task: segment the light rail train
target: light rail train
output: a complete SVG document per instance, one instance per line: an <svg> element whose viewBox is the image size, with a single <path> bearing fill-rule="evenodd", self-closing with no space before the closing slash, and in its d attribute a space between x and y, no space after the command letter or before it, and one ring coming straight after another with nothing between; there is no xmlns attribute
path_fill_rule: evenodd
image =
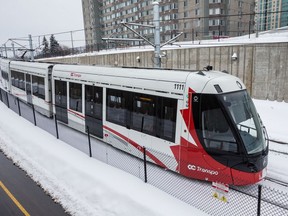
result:
<svg viewBox="0 0 288 216"><path fill-rule="evenodd" d="M138 157L142 156L143 147L147 148L148 160L163 167L177 172L186 177L235 185L248 185L261 181L265 176L267 164L268 146L265 129L249 95L245 86L240 79L223 72L210 70L186 71L125 68L115 68L91 66L14 61L6 59L1 59L1 88L6 91L33 105L37 111L48 117L56 116L58 121L85 133L88 127L91 135L115 147ZM169 161L160 155L169 155Z"/></svg>

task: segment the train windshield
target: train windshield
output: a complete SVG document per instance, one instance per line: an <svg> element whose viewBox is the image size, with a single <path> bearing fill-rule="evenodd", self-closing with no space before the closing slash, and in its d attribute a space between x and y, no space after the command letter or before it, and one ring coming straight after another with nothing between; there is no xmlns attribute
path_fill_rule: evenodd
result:
<svg viewBox="0 0 288 216"><path fill-rule="evenodd" d="M266 141L265 143L262 127L259 118L252 100L246 91L241 91L237 92L220 95L219 94L220 100L223 104L224 109L229 113L234 123L237 127L239 133L242 139L244 145L248 154L252 154L259 153L266 150Z"/></svg>
<svg viewBox="0 0 288 216"><path fill-rule="evenodd" d="M202 95L201 106L201 130L200 137L203 139L206 149L216 151L238 153L240 143L236 139L241 138L243 144L248 154L253 154L260 153L264 150L266 150L267 144L264 139L264 136L259 118L253 103L250 97L246 91L240 91L231 93L216 95Z"/></svg>
<svg viewBox="0 0 288 216"><path fill-rule="evenodd" d="M201 115L201 130L202 132L200 137L202 137L205 145L206 149L212 151L229 152L236 153L239 151L239 147L236 141L235 137L229 124L224 114L221 104L221 102L216 95L211 95L202 95L201 110L202 110Z"/></svg>

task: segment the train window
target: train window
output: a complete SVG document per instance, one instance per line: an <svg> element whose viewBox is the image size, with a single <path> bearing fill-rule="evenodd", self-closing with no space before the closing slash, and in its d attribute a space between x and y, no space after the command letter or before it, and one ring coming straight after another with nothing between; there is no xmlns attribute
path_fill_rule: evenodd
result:
<svg viewBox="0 0 288 216"><path fill-rule="evenodd" d="M131 128L144 133L152 135L156 135L156 97L148 95L140 94L135 94L133 102L133 109L131 117Z"/></svg>
<svg viewBox="0 0 288 216"><path fill-rule="evenodd" d="M127 102L129 96L128 92L120 91L119 90L107 89L107 108L106 115L107 121L124 126L127 126L127 116L129 113L129 112L126 106L126 100Z"/></svg>
<svg viewBox="0 0 288 216"><path fill-rule="evenodd" d="M164 98L145 94L132 93L124 91L115 90L111 89L107 89L107 104L106 117L107 121L130 128L137 131L164 139L170 141L175 142L176 121L177 107L177 99Z"/></svg>
<svg viewBox="0 0 288 216"><path fill-rule="evenodd" d="M232 152L238 152L238 149L236 141L229 125L221 108L216 96L214 95L202 95L201 106L202 111L201 116L202 135L206 148L210 150L214 150Z"/></svg>
<svg viewBox="0 0 288 216"><path fill-rule="evenodd" d="M85 110L85 114L95 118L102 119L102 88L97 87L93 86L87 86L89 85L85 86L85 99L86 103Z"/></svg>
<svg viewBox="0 0 288 216"><path fill-rule="evenodd" d="M43 77L33 76L32 77L32 94L40 98L45 99L45 94L44 79Z"/></svg>
<svg viewBox="0 0 288 216"><path fill-rule="evenodd" d="M234 92L229 94L225 94L221 96L219 96L226 109L231 116L231 118L236 126L241 137L248 154L252 154L257 153L264 151L266 147L262 131L260 122L255 108L251 98L246 91L240 91L238 92Z"/></svg>
<svg viewBox="0 0 288 216"><path fill-rule="evenodd" d="M6 71L2 70L1 71L1 75L3 79L8 81L9 80L8 73Z"/></svg>
<svg viewBox="0 0 288 216"><path fill-rule="evenodd" d="M24 75L23 73L11 70L11 74L12 84L13 86L23 90L25 90L25 82Z"/></svg>
<svg viewBox="0 0 288 216"><path fill-rule="evenodd" d="M176 121L177 107L177 100L175 99L165 98L161 98L161 102L159 119L160 133L160 138L162 138L169 141L175 142Z"/></svg>
<svg viewBox="0 0 288 216"><path fill-rule="evenodd" d="M69 105L70 109L74 110L78 112L82 112L82 84L73 83L69 83Z"/></svg>

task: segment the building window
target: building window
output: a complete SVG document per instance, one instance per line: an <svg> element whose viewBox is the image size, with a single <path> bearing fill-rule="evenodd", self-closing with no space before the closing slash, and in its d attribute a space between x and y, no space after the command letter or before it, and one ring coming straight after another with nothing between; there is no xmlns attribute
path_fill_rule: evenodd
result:
<svg viewBox="0 0 288 216"><path fill-rule="evenodd" d="M188 11L185 11L184 14L184 18L188 17Z"/></svg>

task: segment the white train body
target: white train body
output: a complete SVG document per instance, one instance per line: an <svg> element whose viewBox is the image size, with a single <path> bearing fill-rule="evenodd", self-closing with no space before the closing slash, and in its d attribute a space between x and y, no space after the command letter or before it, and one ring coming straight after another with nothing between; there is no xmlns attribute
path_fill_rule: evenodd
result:
<svg viewBox="0 0 288 216"><path fill-rule="evenodd" d="M126 152L141 158L145 147L147 148L147 160L188 177L211 181L219 181L229 184L242 185L255 183L263 178L263 173L267 165L267 159L268 149L264 139L263 128L251 99L247 93L245 86L239 78L217 71L198 71L194 72L186 71L102 67L78 65L69 65L21 62L11 61L10 65L1 61L1 69L10 70L11 84L1 80L3 89L11 89L12 94L38 107L38 111L50 117L53 113L58 121L84 133L89 132L92 136ZM23 78L23 83L19 82L19 77Z"/></svg>
<svg viewBox="0 0 288 216"><path fill-rule="evenodd" d="M10 72L10 61L12 60L0 58L0 66L1 72L0 76L1 76L0 84L2 89L8 92L10 92L11 86L11 82L8 81L11 79Z"/></svg>
<svg viewBox="0 0 288 216"><path fill-rule="evenodd" d="M41 113L50 117L52 116L51 97L51 77L52 69L53 65L49 64L41 63L36 63L17 61L13 61L10 63L11 81L11 93L19 98L24 101L35 106L35 109Z"/></svg>

